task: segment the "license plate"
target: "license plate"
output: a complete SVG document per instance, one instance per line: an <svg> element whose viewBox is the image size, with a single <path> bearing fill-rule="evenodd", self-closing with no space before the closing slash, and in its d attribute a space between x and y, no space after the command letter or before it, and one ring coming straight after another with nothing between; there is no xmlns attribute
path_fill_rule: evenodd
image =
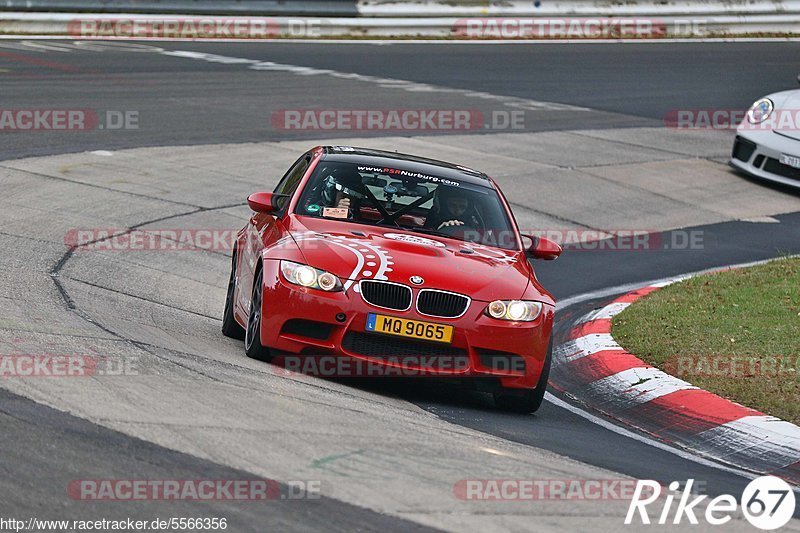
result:
<svg viewBox="0 0 800 533"><path fill-rule="evenodd" d="M800 157L790 156L791 155L782 154L780 158L781 163L792 167L800 169Z"/></svg>
<svg viewBox="0 0 800 533"><path fill-rule="evenodd" d="M372 313L369 313L367 319L366 330L372 332L394 335L431 341L445 343L451 343L454 329L453 326L407 319Z"/></svg>

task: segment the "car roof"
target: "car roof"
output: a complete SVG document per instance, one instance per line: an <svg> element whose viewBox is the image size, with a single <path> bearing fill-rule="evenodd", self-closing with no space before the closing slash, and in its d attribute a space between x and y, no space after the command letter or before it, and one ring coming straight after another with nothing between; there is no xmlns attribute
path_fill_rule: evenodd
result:
<svg viewBox="0 0 800 533"><path fill-rule="evenodd" d="M432 159L402 153L347 146L324 146L323 151L323 159L338 162L349 162L378 167L397 166L405 170L427 174L485 187L494 188L494 184L486 174L467 167Z"/></svg>

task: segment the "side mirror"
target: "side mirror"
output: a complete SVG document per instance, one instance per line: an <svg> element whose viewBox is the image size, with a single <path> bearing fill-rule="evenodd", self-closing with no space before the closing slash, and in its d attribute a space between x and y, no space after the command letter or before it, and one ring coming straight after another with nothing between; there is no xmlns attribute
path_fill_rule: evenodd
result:
<svg viewBox="0 0 800 533"><path fill-rule="evenodd" d="M798 74L797 79L797 80L800 85L800 74Z"/></svg>
<svg viewBox="0 0 800 533"><path fill-rule="evenodd" d="M250 195L247 200L249 207L254 211L260 213L272 213L275 209L273 202L273 193L265 192L257 192Z"/></svg>
<svg viewBox="0 0 800 533"><path fill-rule="evenodd" d="M552 240L542 237L522 235L532 240L532 244L525 250L529 258L547 260L555 260L562 254L562 247Z"/></svg>

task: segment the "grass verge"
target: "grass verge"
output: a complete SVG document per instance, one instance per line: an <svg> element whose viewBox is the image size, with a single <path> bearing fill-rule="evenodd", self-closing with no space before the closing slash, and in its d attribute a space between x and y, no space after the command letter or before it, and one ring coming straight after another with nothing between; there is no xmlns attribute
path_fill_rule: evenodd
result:
<svg viewBox="0 0 800 533"><path fill-rule="evenodd" d="M640 299L614 318L612 332L615 340L627 350L646 362L695 385L742 404L800 425L800 258L786 258L753 267L700 276L668 286Z"/></svg>

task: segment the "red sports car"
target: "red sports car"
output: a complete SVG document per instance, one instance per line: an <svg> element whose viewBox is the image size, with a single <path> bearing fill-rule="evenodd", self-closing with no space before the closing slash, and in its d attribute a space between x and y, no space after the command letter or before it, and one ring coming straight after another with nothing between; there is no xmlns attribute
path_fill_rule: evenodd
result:
<svg viewBox="0 0 800 533"><path fill-rule="evenodd" d="M465 167L410 155L341 146L326 146L307 151L291 166L273 192L256 192L247 199L254 213L236 239L222 327L224 335L244 339L247 356L270 361L278 354L285 365L288 358L348 360L368 366L367 375L384 375L374 369L386 369L385 375L419 375L452 378L493 394L498 407L519 412L534 412L541 404L547 382L552 352L551 333L556 302L538 282L527 258L554 260L562 251L552 240L521 235L508 204L495 183L487 175Z"/></svg>

